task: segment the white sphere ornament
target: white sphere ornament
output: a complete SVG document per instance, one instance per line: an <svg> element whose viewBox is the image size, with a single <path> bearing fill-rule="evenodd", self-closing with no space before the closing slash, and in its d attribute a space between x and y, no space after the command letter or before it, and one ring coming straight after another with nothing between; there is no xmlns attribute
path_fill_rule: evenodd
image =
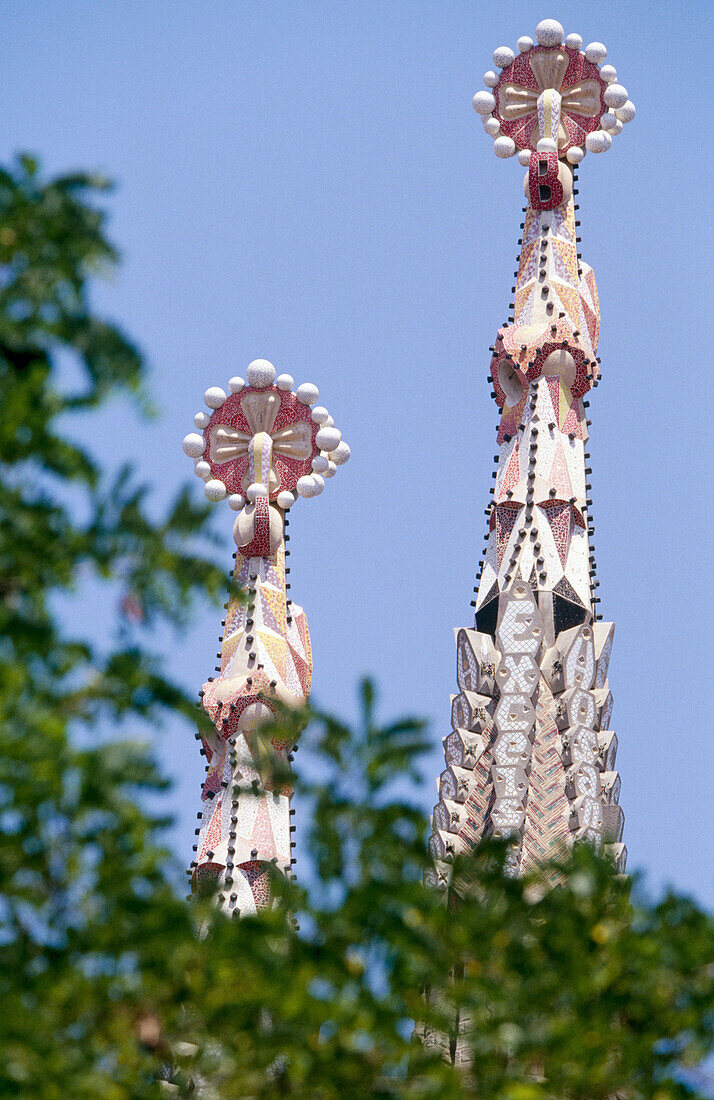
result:
<svg viewBox="0 0 714 1100"><path fill-rule="evenodd" d="M472 104L476 112L483 116L491 115L496 105L496 100L493 94L487 91L479 91L473 97Z"/></svg>
<svg viewBox="0 0 714 1100"><path fill-rule="evenodd" d="M252 503L254 503L258 496L266 496L268 492L266 486L262 483L251 483L246 492L247 499Z"/></svg>
<svg viewBox="0 0 714 1100"><path fill-rule="evenodd" d="M530 156L531 152L530 149L524 149L518 151L517 157L518 161L522 166L527 167L530 165Z"/></svg>
<svg viewBox="0 0 714 1100"><path fill-rule="evenodd" d="M209 408L218 409L225 403L227 395L221 387L211 387L204 392L204 402Z"/></svg>
<svg viewBox="0 0 714 1100"><path fill-rule="evenodd" d="M333 460L329 460L327 468L323 471L322 475L324 478L328 478L334 476L337 470L337 465Z"/></svg>
<svg viewBox="0 0 714 1100"><path fill-rule="evenodd" d="M212 502L219 502L226 498L227 492L225 484L221 481L217 479L213 479L206 482L204 488L204 492L208 500Z"/></svg>
<svg viewBox="0 0 714 1100"><path fill-rule="evenodd" d="M228 503L230 508L235 511L239 511L245 506L245 499L242 494L231 494L228 499Z"/></svg>
<svg viewBox="0 0 714 1100"><path fill-rule="evenodd" d="M602 64L606 60L607 54L607 50L603 43L597 42L592 42L586 47L585 52L586 59L592 63L598 65Z"/></svg>
<svg viewBox="0 0 714 1100"><path fill-rule="evenodd" d="M329 464L329 459L324 455L319 453L312 461L312 471L323 475Z"/></svg>
<svg viewBox="0 0 714 1100"><path fill-rule="evenodd" d="M573 146L568 151L566 155L568 162L575 165L581 162L586 154L585 150L581 147Z"/></svg>
<svg viewBox="0 0 714 1100"><path fill-rule="evenodd" d="M314 384L308 383L303 383L296 390L296 396L299 401L306 405L311 405L315 403L319 396L319 390Z"/></svg>
<svg viewBox="0 0 714 1100"><path fill-rule="evenodd" d="M314 475L305 475L298 480L297 485L297 490L300 496L307 498L315 497L322 491L315 480Z"/></svg>
<svg viewBox="0 0 714 1100"><path fill-rule="evenodd" d="M502 69L507 67L514 60L515 56L514 52L508 47L503 46L496 48L493 54L493 62L495 66Z"/></svg>
<svg viewBox="0 0 714 1100"><path fill-rule="evenodd" d="M494 151L497 157L505 159L514 155L516 151L515 143L512 138L504 135L497 138L494 142Z"/></svg>
<svg viewBox="0 0 714 1100"><path fill-rule="evenodd" d="M562 26L557 20L551 19L546 19L539 22L535 29L535 35L536 39L540 45L550 47L559 45L562 41L564 32Z"/></svg>
<svg viewBox="0 0 714 1100"><path fill-rule="evenodd" d="M315 473L311 476L317 488L317 494L321 493L324 489L324 479L319 473Z"/></svg>
<svg viewBox="0 0 714 1100"><path fill-rule="evenodd" d="M634 119L636 112L635 104L629 100L620 108L616 109L616 116L622 123L628 123Z"/></svg>
<svg viewBox="0 0 714 1100"><path fill-rule="evenodd" d="M277 377L276 382L277 388L282 391L287 391L291 390L294 382L294 380L292 376L288 374L282 374Z"/></svg>
<svg viewBox="0 0 714 1100"><path fill-rule="evenodd" d="M341 441L338 446L329 455L330 459L337 465L341 465L347 462L350 457L351 453L350 447L345 441Z"/></svg>
<svg viewBox="0 0 714 1100"><path fill-rule="evenodd" d="M287 510L294 504L296 498L292 492L283 489L277 496L277 503L282 509Z"/></svg>
<svg viewBox="0 0 714 1100"><path fill-rule="evenodd" d="M311 418L315 423L322 424L329 418L329 412L324 406L315 406L311 412Z"/></svg>
<svg viewBox="0 0 714 1100"><path fill-rule="evenodd" d="M538 152L557 152L558 147L556 141L551 138L539 138L536 148Z"/></svg>
<svg viewBox="0 0 714 1100"><path fill-rule="evenodd" d="M238 376L235 376L230 379L228 384L230 389L231 393L238 393L242 391L245 387L245 383L244 379Z"/></svg>
<svg viewBox="0 0 714 1100"><path fill-rule="evenodd" d="M528 51L532 48L534 44L533 40L528 36L521 36L517 41L517 47L519 52L523 53Z"/></svg>
<svg viewBox="0 0 714 1100"><path fill-rule="evenodd" d="M610 107L614 109L620 108L624 106L628 99L628 94L626 88L620 84L616 83L611 83L605 90L603 96L605 103Z"/></svg>
<svg viewBox="0 0 714 1100"><path fill-rule="evenodd" d="M613 112L609 112L601 116L600 121L600 128L605 131L615 131L618 125L621 127L621 124Z"/></svg>
<svg viewBox="0 0 714 1100"><path fill-rule="evenodd" d="M617 81L617 73L615 67L607 63L600 68L600 77L609 84L613 83Z"/></svg>
<svg viewBox="0 0 714 1100"><path fill-rule="evenodd" d="M492 70L488 70L484 75L483 80L484 84L488 87L494 87L498 84L499 76Z"/></svg>
<svg viewBox="0 0 714 1100"><path fill-rule="evenodd" d="M586 138L586 147L589 152L598 154L607 150L610 146L611 140L607 134L600 129L588 134Z"/></svg>
<svg viewBox="0 0 714 1100"><path fill-rule="evenodd" d="M205 481L211 477L211 466L206 460L197 460L194 465L194 474Z"/></svg>
<svg viewBox="0 0 714 1100"><path fill-rule="evenodd" d="M257 359L249 364L247 371L247 380L249 385L255 388L265 388L272 385L276 374L275 367L268 361L264 359Z"/></svg>
<svg viewBox="0 0 714 1100"><path fill-rule="evenodd" d="M500 123L498 119L492 116L491 116L484 119L484 131L492 137L496 137L500 132Z"/></svg>
<svg viewBox="0 0 714 1100"><path fill-rule="evenodd" d="M323 451L330 452L336 449L342 438L341 433L337 428L324 426L318 431L315 440L317 446Z"/></svg>
<svg viewBox="0 0 714 1100"><path fill-rule="evenodd" d="M202 430L207 427L210 421L210 417L205 412L201 411L194 415L194 423L196 427Z"/></svg>
<svg viewBox="0 0 714 1100"><path fill-rule="evenodd" d="M615 125L611 127L609 131L612 136L616 136L621 133L623 128L623 124L620 120L616 118L615 121Z"/></svg>
<svg viewBox="0 0 714 1100"><path fill-rule="evenodd" d="M185 454L193 458L201 458L205 449L205 444L203 436L196 433L189 433L183 440L182 446Z"/></svg>
<svg viewBox="0 0 714 1100"><path fill-rule="evenodd" d="M569 49L579 52L582 47L583 40L581 35L577 33L570 33L565 39L565 46Z"/></svg>

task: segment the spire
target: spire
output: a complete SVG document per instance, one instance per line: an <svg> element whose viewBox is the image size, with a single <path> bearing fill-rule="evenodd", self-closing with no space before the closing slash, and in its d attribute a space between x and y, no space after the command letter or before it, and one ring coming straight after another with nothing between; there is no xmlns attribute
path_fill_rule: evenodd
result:
<svg viewBox="0 0 714 1100"><path fill-rule="evenodd" d="M283 778L296 744L272 741L269 760L255 732L276 714L276 702L295 707L308 701L312 669L310 640L304 611L288 597L287 513L298 497L316 497L351 453L326 408L317 405L318 388L308 382L294 389L291 375L276 376L275 367L265 360L256 360L247 367L247 383L239 377L230 379L228 395L217 386L207 390L204 397L209 413L199 412L194 419L197 430L182 441L211 502L225 500L237 514L232 533L237 547L233 581L243 596L227 603L217 676L208 679L200 693L201 704L214 726L211 734L198 734L207 763L196 833L195 858L188 872L195 887L207 879L218 884L218 904L233 915L250 914L270 904L270 863L289 876L295 862L290 787ZM278 761L283 765L278 783L271 778Z"/></svg>
<svg viewBox="0 0 714 1100"><path fill-rule="evenodd" d="M599 306L594 273L580 258L574 170L588 153L604 153L636 112L600 42L583 48L580 35L567 35L554 19L537 25L534 38L520 37L517 52L500 46L473 102L500 159L515 156L527 170L523 184L527 202L509 317L495 336L488 379L500 414L485 554L477 578L474 628L456 631L458 694L452 697L452 731L444 740L446 770L441 774L430 845L435 861L432 883L448 887L450 860L489 833L513 838L513 871L522 871L579 838L608 843L622 868L625 861L619 775L613 770L617 740L609 729L612 701L606 676L615 626L598 618L589 475L587 395L599 382Z"/></svg>

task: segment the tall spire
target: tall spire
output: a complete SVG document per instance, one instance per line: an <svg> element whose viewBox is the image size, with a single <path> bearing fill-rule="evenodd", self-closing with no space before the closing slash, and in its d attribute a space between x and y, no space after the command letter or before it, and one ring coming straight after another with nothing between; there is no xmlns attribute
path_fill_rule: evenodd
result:
<svg viewBox="0 0 714 1100"><path fill-rule="evenodd" d="M636 111L600 43L583 48L580 35L567 35L555 20L544 20L536 27L535 38L519 38L517 55L509 47L498 47L484 80L489 90L476 93L473 103L500 159L515 155L527 171L524 182L527 203L509 317L495 337L488 380L501 415L485 556L479 567L474 627L456 630L458 694L451 698L452 731L444 740L446 769L441 774L430 845L435 860L434 885L448 887L450 859L490 833L514 838L513 869L522 871L578 838L608 842L620 866L624 868L623 815L618 804L620 781L614 767L617 738L609 729L612 700L606 676L615 627L598 617L589 475L587 395L598 382L599 307L595 277L580 255L574 170L587 154L605 152Z"/></svg>
<svg viewBox="0 0 714 1100"><path fill-rule="evenodd" d="M196 856L188 872L195 886L207 879L218 884L218 904L233 915L250 914L270 904L268 867L272 863L289 876L294 865L289 785L284 785L284 771L295 747L294 743L271 741L272 762L255 735L261 724L275 716L275 702L294 707L308 700L312 669L310 640L304 611L288 597L286 514L298 497L316 497L351 452L325 407L317 406L318 388L306 382L293 392L293 378L285 373L276 378L275 367L265 360L256 360L247 367L247 380L231 378L229 395L216 386L207 390L204 399L210 413L199 412L194 419L198 431L185 436L182 448L194 461L196 474L205 481L205 494L211 502L225 499L238 514L232 531L237 548L233 580L243 596L227 603L217 677L210 677L200 693L201 704L215 727L210 734L198 735L207 763L197 830ZM278 759L283 763L281 786L272 781L271 771Z"/></svg>

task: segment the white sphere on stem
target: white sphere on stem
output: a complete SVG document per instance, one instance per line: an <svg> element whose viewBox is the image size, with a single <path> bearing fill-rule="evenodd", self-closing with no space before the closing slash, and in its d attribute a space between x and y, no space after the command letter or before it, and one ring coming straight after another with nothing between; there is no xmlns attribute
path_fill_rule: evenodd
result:
<svg viewBox="0 0 714 1100"><path fill-rule="evenodd" d="M185 454L193 458L198 458L202 456L205 449L205 442L203 436L196 433L190 433L184 437L182 445Z"/></svg>
<svg viewBox="0 0 714 1100"><path fill-rule="evenodd" d="M204 488L204 492L208 500L212 502L219 502L226 498L227 492L225 484L221 481L217 479L213 479L206 482Z"/></svg>
<svg viewBox="0 0 714 1100"><path fill-rule="evenodd" d="M616 110L616 116L622 123L628 123L634 119L636 112L635 106L632 101L628 100L622 107Z"/></svg>
<svg viewBox="0 0 714 1100"><path fill-rule="evenodd" d="M528 51L532 48L534 44L533 40L528 36L521 36L517 41L517 47L519 52L523 53Z"/></svg>
<svg viewBox="0 0 714 1100"><path fill-rule="evenodd" d="M241 494L231 494L228 499L228 503L230 508L235 511L239 511L245 506L245 497Z"/></svg>
<svg viewBox="0 0 714 1100"><path fill-rule="evenodd" d="M483 123L485 132L492 137L496 137L500 132L500 123L498 119L493 116L486 117Z"/></svg>
<svg viewBox="0 0 714 1100"><path fill-rule="evenodd" d="M581 51L583 41L582 36L576 33L570 33L565 39L565 46L569 49L576 51Z"/></svg>
<svg viewBox="0 0 714 1100"><path fill-rule="evenodd" d="M312 461L312 468L313 472L323 474L328 467L329 461L325 455L319 453Z"/></svg>
<svg viewBox="0 0 714 1100"><path fill-rule="evenodd" d="M251 484L246 491L246 495L249 502L254 503L258 496L266 496L268 491L266 487L263 483L256 483Z"/></svg>
<svg viewBox="0 0 714 1100"><path fill-rule="evenodd" d="M501 46L496 49L493 54L493 62L495 66L502 69L507 67L514 60L515 56L514 52L509 47Z"/></svg>
<svg viewBox="0 0 714 1100"><path fill-rule="evenodd" d="M609 84L617 81L617 73L615 67L610 64L605 64L600 69L600 77Z"/></svg>
<svg viewBox="0 0 714 1100"><path fill-rule="evenodd" d="M568 150L566 157L567 161L571 164L576 165L580 163L586 154L586 152L582 147L574 146Z"/></svg>
<svg viewBox="0 0 714 1100"><path fill-rule="evenodd" d="M284 391L288 391L292 388L294 381L293 377L288 374L280 374L276 380L276 385L279 390Z"/></svg>
<svg viewBox="0 0 714 1100"><path fill-rule="evenodd" d="M606 60L607 54L607 50L603 43L597 42L592 42L586 47L585 52L586 59L592 63L598 65L602 64Z"/></svg>
<svg viewBox="0 0 714 1100"><path fill-rule="evenodd" d="M194 474L205 481L211 478L211 466L207 461L200 459L194 463Z"/></svg>
<svg viewBox="0 0 714 1100"><path fill-rule="evenodd" d="M298 400L305 405L311 405L315 403L319 396L319 390L314 384L308 383L302 383L295 392Z"/></svg>
<svg viewBox="0 0 714 1100"><path fill-rule="evenodd" d="M604 152L611 146L611 139L607 133L601 130L597 130L588 134L586 138L586 146L589 152L597 154Z"/></svg>
<svg viewBox="0 0 714 1100"><path fill-rule="evenodd" d="M194 423L196 427L202 430L206 428L210 421L210 417L205 412L201 411L194 415Z"/></svg>
<svg viewBox="0 0 714 1100"><path fill-rule="evenodd" d="M336 472L337 468L336 464L333 460L329 460L327 468L322 472L322 476L326 478L334 476Z"/></svg>
<svg viewBox="0 0 714 1100"><path fill-rule="evenodd" d="M312 478L317 488L317 494L321 493L324 489L324 479L321 475L317 473L313 473Z"/></svg>
<svg viewBox="0 0 714 1100"><path fill-rule="evenodd" d="M322 491L320 486L317 483L314 475L305 475L298 480L297 485L297 490L300 496L306 498L310 498L316 496Z"/></svg>
<svg viewBox="0 0 714 1100"><path fill-rule="evenodd" d="M296 498L294 494L287 490L283 490L277 494L277 503L282 509L287 510L294 504Z"/></svg>
<svg viewBox="0 0 714 1100"><path fill-rule="evenodd" d="M494 87L498 84L499 76L492 70L488 70L484 75L483 79L484 83L487 87Z"/></svg>
<svg viewBox="0 0 714 1100"><path fill-rule="evenodd" d="M216 409L220 408L225 403L227 395L221 387L211 387L204 392L204 402L209 408Z"/></svg>
<svg viewBox="0 0 714 1100"><path fill-rule="evenodd" d="M347 462L350 457L351 453L350 447L345 441L341 441L337 448L330 453L329 458L337 465L341 465Z"/></svg>
<svg viewBox="0 0 714 1100"><path fill-rule="evenodd" d="M600 128L605 131L615 131L618 125L621 125L613 112L609 112L602 115L600 121Z"/></svg>
<svg viewBox="0 0 714 1100"><path fill-rule="evenodd" d="M494 151L497 157L504 159L513 156L516 151L515 143L512 138L502 135L494 140Z"/></svg>
<svg viewBox="0 0 714 1100"><path fill-rule="evenodd" d="M624 106L628 99L628 94L626 88L620 84L616 83L611 83L605 90L603 96L605 103L610 107L614 109L620 108Z"/></svg>
<svg viewBox="0 0 714 1100"><path fill-rule="evenodd" d="M518 151L517 158L521 166L528 167L530 164L531 149L524 149Z"/></svg>
<svg viewBox="0 0 714 1100"><path fill-rule="evenodd" d="M556 46L561 44L564 32L562 26L557 20L551 19L544 19L538 23L535 29L535 35L536 39L540 45L548 47Z"/></svg>
<svg viewBox="0 0 714 1100"><path fill-rule="evenodd" d="M275 367L268 361L264 359L257 359L249 364L247 371L247 378L248 384L252 387L261 389L272 385L276 374Z"/></svg>
<svg viewBox="0 0 714 1100"><path fill-rule="evenodd" d="M341 440L341 432L334 427L325 426L318 431L315 438L316 445L323 451L330 452L336 449Z"/></svg>
<svg viewBox="0 0 714 1100"><path fill-rule="evenodd" d="M228 384L229 388L232 393L238 393L242 391L245 387L245 383L244 379L238 376L235 376L230 379Z"/></svg>
<svg viewBox="0 0 714 1100"><path fill-rule="evenodd" d="M551 138L539 138L536 148L538 152L557 152L557 144L555 140Z"/></svg>
<svg viewBox="0 0 714 1100"><path fill-rule="evenodd" d="M315 423L322 424L329 418L329 412L324 406L315 406L311 411L311 418Z"/></svg>
<svg viewBox="0 0 714 1100"><path fill-rule="evenodd" d="M496 99L491 92L481 90L473 96L472 103L474 110L483 116L486 116L492 113L496 105Z"/></svg>

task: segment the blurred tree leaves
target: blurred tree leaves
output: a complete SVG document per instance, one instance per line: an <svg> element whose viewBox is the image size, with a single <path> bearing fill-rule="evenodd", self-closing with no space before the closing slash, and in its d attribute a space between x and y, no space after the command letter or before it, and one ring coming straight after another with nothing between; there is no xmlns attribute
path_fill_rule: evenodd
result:
<svg viewBox="0 0 714 1100"><path fill-rule="evenodd" d="M206 510L183 491L158 521L147 511L147 491L127 468L109 483L91 456L62 434L67 413L101 404L115 393L142 394L144 372L139 352L116 327L92 314L88 280L109 271L118 257L104 236L105 214L96 204L107 183L82 173L47 181L29 156L0 173L0 463L0 874L1 1095L39 1100L197 1095L209 1097L479 1097L494 1100L605 1100L614 1096L663 1100L689 1095L676 1067L697 1065L711 1049L713 1018L712 918L688 899L669 894L654 905L587 848L561 861L559 887L549 888L547 872L517 880L504 874L504 846L491 842L455 867L465 897L456 909L424 886L427 822L410 798L428 737L417 719L379 724L372 684L362 686L362 718L355 730L326 713L283 714L281 723L307 724L302 753L312 764L298 779L310 816L302 822L312 860L308 889L276 877L276 908L259 918L228 921L204 898L189 906L177 890L175 868L159 841L165 821L139 797L168 787L148 749L136 740L71 739L74 729L176 712L195 717L193 706L167 678L151 651L147 625L185 622L194 598L215 598L225 586L221 571L189 550L206 521ZM90 637L67 637L53 609L52 595L72 590L81 569L123 591L126 626L109 652L97 653ZM456 1017L471 1020L472 1060L465 1076L413 1039L414 1021L448 1036ZM57 381L58 355L71 354L83 370L84 389L65 394ZM78 511L67 504L66 482L83 498Z"/></svg>

